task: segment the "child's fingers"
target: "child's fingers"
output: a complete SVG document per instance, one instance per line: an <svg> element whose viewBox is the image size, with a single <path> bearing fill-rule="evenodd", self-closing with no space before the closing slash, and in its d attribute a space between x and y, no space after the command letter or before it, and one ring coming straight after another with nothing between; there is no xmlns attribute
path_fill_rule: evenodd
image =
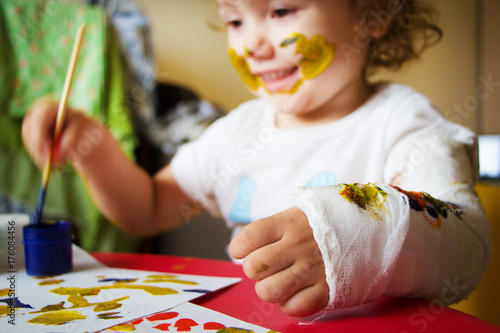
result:
<svg viewBox="0 0 500 333"><path fill-rule="evenodd" d="M35 163L39 167L43 167L51 145L52 140L51 136L57 113L57 104L49 99L43 98L34 103L32 107L25 116L23 121L21 135L25 146Z"/></svg>
<svg viewBox="0 0 500 333"><path fill-rule="evenodd" d="M307 287L300 290L288 299L280 303L280 308L285 314L296 317L305 317L310 316L325 308L327 306L329 299L329 289L326 282L321 282Z"/></svg>
<svg viewBox="0 0 500 333"><path fill-rule="evenodd" d="M281 239L283 232L283 214L280 213L267 218L253 222L244 228L234 237L229 246L229 252L233 258L238 259L244 258L252 252L266 245L271 244Z"/></svg>
<svg viewBox="0 0 500 333"><path fill-rule="evenodd" d="M276 303L280 303L285 301L296 294L301 290L309 287L315 284L319 281L325 281L324 270L324 266L322 262L316 261L312 264L301 261L297 261L292 265L283 270L280 271L261 280L256 283L256 291L260 298L267 302Z"/></svg>
<svg viewBox="0 0 500 333"><path fill-rule="evenodd" d="M250 279L259 280L263 279L287 268L291 266L296 259L291 249L287 248L285 243L279 241L263 247L254 251L245 257L243 264L243 269L245 273Z"/></svg>

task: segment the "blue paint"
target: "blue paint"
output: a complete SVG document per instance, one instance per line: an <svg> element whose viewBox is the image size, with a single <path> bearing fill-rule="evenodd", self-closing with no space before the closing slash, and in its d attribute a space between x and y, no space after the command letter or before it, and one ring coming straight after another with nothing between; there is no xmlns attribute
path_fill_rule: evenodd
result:
<svg viewBox="0 0 500 333"><path fill-rule="evenodd" d="M189 292L200 293L204 294L212 292L212 290L200 289L183 289L184 292Z"/></svg>
<svg viewBox="0 0 500 333"><path fill-rule="evenodd" d="M46 188L43 187L43 182L42 184L39 191L36 209L33 216L33 224L38 225L42 224L43 207L46 195Z"/></svg>
<svg viewBox="0 0 500 333"><path fill-rule="evenodd" d="M22 303L19 299L18 297L9 297L11 298L0 299L0 302L6 303L9 307L14 308L29 308L33 309L33 307L31 305Z"/></svg>
<svg viewBox="0 0 500 333"><path fill-rule="evenodd" d="M30 224L23 228L23 237L25 253L25 265L27 274L31 276L47 276L58 275L72 271L72 231L71 224L66 221L55 221L52 223L41 223L37 225Z"/></svg>
<svg viewBox="0 0 500 333"><path fill-rule="evenodd" d="M245 223L251 223L250 213L251 207L251 201L254 195L257 188L257 185L255 181L248 177L243 177L240 181L237 196L229 214L229 219L234 222Z"/></svg>
<svg viewBox="0 0 500 333"><path fill-rule="evenodd" d="M134 282L138 279L134 278L102 278L104 279L99 279L98 282L122 282L129 283Z"/></svg>
<svg viewBox="0 0 500 333"><path fill-rule="evenodd" d="M330 171L325 171L318 174L309 180L306 186L311 187L326 186L338 184L335 175Z"/></svg>

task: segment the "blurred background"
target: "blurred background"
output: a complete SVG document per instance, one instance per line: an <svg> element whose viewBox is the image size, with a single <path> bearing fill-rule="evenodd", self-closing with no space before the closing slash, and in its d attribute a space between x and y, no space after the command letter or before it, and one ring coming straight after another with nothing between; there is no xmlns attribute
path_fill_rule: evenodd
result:
<svg viewBox="0 0 500 333"><path fill-rule="evenodd" d="M389 79L410 85L430 97L445 114L457 121L482 134L500 134L500 93L493 91L486 97L476 98L477 89L483 84L479 77L487 78L491 76L494 82L500 83L500 67L498 63L500 53L499 32L500 2L496 0L439 0L432 3L438 8L440 25L444 32L444 38L439 44L426 51L421 61L415 61L396 74L392 73L381 73L373 79ZM190 87L206 98L230 109L251 97L230 65L226 52L226 43L225 34L209 27L220 23L214 2L210 0L138 0L150 21L157 65L157 74L160 81L172 82ZM494 90L500 89L498 83Z"/></svg>

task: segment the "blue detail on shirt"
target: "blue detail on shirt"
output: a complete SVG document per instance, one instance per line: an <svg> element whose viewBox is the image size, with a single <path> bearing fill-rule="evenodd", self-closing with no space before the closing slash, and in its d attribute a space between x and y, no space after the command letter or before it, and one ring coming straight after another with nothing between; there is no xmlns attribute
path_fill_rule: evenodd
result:
<svg viewBox="0 0 500 333"><path fill-rule="evenodd" d="M338 184L335 175L330 171L325 171L318 174L309 180L306 186L310 187L327 186Z"/></svg>
<svg viewBox="0 0 500 333"><path fill-rule="evenodd" d="M229 219L234 222L245 223L251 223L250 214L250 207L251 200L257 188L257 185L255 181L247 177L243 177L240 181L239 185L238 192L236 199L232 206L231 210L229 214Z"/></svg>

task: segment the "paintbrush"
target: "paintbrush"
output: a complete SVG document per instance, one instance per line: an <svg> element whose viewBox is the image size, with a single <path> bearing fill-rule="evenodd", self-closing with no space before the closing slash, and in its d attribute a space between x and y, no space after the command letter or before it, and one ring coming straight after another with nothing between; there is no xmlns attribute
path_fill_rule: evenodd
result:
<svg viewBox="0 0 500 333"><path fill-rule="evenodd" d="M74 43L66 76L62 93L58 108L56 121L52 143L42 174L42 180L39 192L33 223L37 225L42 223L41 222L43 211L43 207L50 178L52 162L54 151L54 147L57 143L61 132L65 117L68 99L79 54L85 28L85 22L78 29Z"/></svg>

